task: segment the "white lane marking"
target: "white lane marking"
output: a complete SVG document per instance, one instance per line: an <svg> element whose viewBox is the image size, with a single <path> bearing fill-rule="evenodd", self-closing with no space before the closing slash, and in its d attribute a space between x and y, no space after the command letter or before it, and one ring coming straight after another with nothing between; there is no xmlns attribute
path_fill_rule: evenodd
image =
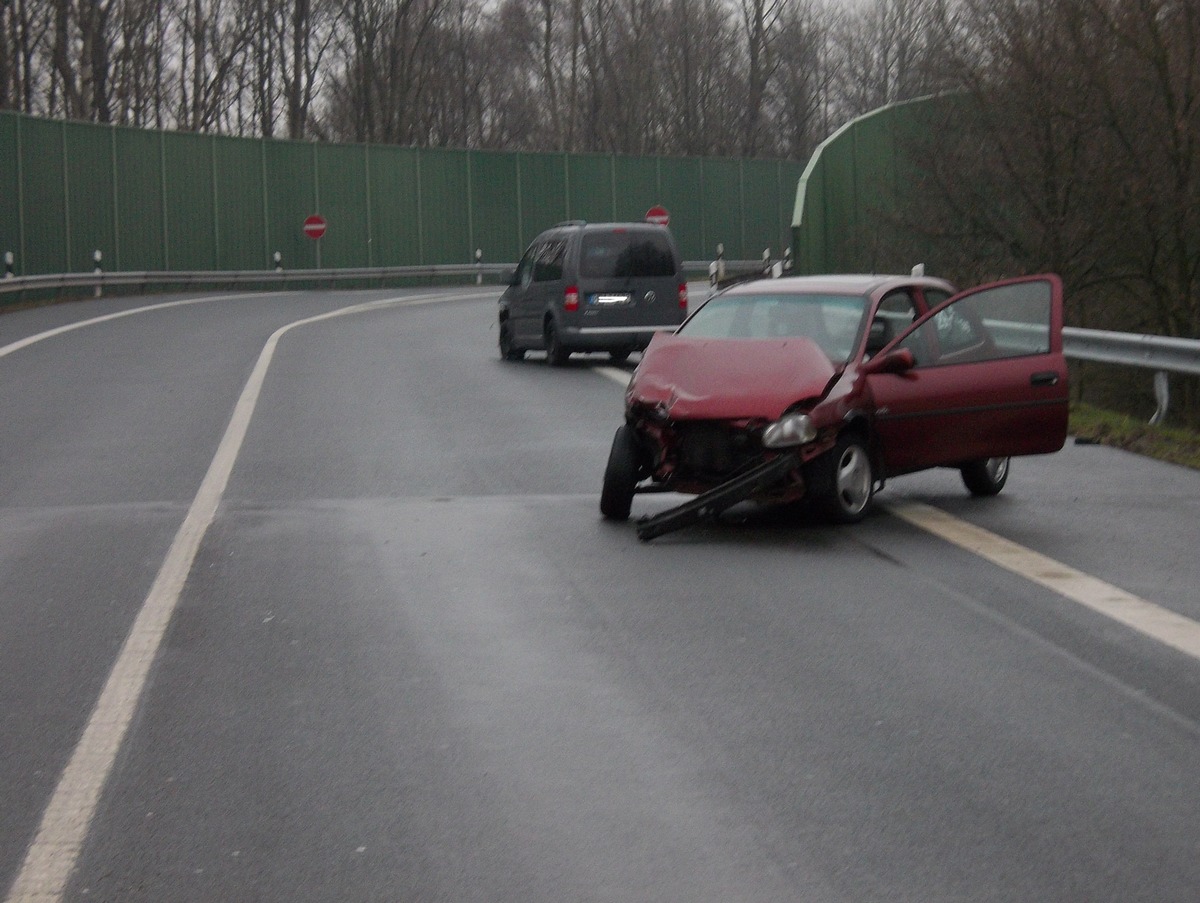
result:
<svg viewBox="0 0 1200 903"><path fill-rule="evenodd" d="M616 367L600 365L592 368L595 372L612 380L623 386L627 386L632 375L631 371L624 370Z"/></svg>
<svg viewBox="0 0 1200 903"><path fill-rule="evenodd" d="M1098 579L928 505L912 502L886 504L888 511L912 524L1151 638L1200 660L1200 623L1106 583Z"/></svg>
<svg viewBox="0 0 1200 903"><path fill-rule="evenodd" d="M213 520L245 436L279 338L292 329L324 320L391 306L410 306L479 297L475 295L440 294L383 299L359 304L295 321L276 330L269 338L235 406L234 412L210 466L132 627L74 751L49 802L19 872L6 898L7 903L55 903L60 900L85 840L103 790L146 685L148 675L203 538Z"/></svg>
<svg viewBox="0 0 1200 903"><path fill-rule="evenodd" d="M0 358L28 346L64 333L112 320L147 312L206 302L254 297L276 296L281 293L260 293L251 293L229 294L191 298L138 307L71 323L39 333L0 347Z"/></svg>

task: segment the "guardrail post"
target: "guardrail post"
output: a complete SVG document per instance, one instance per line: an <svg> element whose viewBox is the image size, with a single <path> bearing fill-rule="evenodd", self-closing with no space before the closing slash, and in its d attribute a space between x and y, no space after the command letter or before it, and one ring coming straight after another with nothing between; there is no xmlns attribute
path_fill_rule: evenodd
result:
<svg viewBox="0 0 1200 903"><path fill-rule="evenodd" d="M93 251L94 270L94 274L97 278L94 289L94 297L99 298L102 294L102 288L101 284L102 270L101 264L102 258L102 252L98 249Z"/></svg>
<svg viewBox="0 0 1200 903"><path fill-rule="evenodd" d="M1169 379L1167 371L1156 371L1154 375L1154 389L1157 407L1149 422L1152 425L1157 425L1162 423L1166 416L1169 404Z"/></svg>
<svg viewBox="0 0 1200 903"><path fill-rule="evenodd" d="M14 269L14 255L12 251L6 251L4 256L5 264L5 269L4 278L12 278L15 276Z"/></svg>
<svg viewBox="0 0 1200 903"><path fill-rule="evenodd" d="M792 247L785 248L782 270L786 273L790 273L793 268L793 261L792 256L793 254Z"/></svg>
<svg viewBox="0 0 1200 903"><path fill-rule="evenodd" d="M476 280L476 285L482 285L483 280L482 271L482 265L483 253L481 248L477 248L474 255L476 267L477 267Z"/></svg>

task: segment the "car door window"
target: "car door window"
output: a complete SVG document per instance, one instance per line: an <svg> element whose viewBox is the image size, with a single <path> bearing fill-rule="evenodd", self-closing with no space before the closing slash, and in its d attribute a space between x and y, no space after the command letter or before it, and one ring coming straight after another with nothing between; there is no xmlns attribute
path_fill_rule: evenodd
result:
<svg viewBox="0 0 1200 903"><path fill-rule="evenodd" d="M911 294L906 290L894 291L882 299L879 304L868 334L866 352L868 357L876 354L907 328L916 319L917 311Z"/></svg>
<svg viewBox="0 0 1200 903"><path fill-rule="evenodd" d="M969 294L928 318L902 341L899 347L910 349L918 366L934 366L1049 353L1053 292L1049 281L1035 280L1002 285Z"/></svg>

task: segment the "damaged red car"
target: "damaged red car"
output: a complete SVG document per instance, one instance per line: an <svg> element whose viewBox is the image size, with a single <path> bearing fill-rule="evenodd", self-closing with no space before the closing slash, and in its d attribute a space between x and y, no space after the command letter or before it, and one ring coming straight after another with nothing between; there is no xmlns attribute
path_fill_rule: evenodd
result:
<svg viewBox="0 0 1200 903"><path fill-rule="evenodd" d="M1067 371L1062 351L1063 289L1057 275L1041 275L1003 281L958 293L944 280L917 275L792 277L739 284L712 297L673 333L656 334L631 378L625 397L625 423L616 431L604 476L600 507L606 519L626 520L636 493L675 492L696 496L684 504L639 521L638 536L646 540L715 515L739 502L788 503L806 498L835 523L860 521L887 478L935 467L956 468L972 495L995 495L1006 485L1010 457L1055 452L1065 443L1068 412Z"/></svg>

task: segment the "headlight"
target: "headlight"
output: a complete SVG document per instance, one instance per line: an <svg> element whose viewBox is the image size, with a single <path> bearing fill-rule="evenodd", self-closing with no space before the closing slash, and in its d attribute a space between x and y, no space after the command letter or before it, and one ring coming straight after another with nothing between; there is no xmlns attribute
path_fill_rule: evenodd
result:
<svg viewBox="0 0 1200 903"><path fill-rule="evenodd" d="M779 448L800 445L813 441L817 437L817 432L808 415L800 413L787 414L779 420L767 426L762 435L763 445L768 448Z"/></svg>

